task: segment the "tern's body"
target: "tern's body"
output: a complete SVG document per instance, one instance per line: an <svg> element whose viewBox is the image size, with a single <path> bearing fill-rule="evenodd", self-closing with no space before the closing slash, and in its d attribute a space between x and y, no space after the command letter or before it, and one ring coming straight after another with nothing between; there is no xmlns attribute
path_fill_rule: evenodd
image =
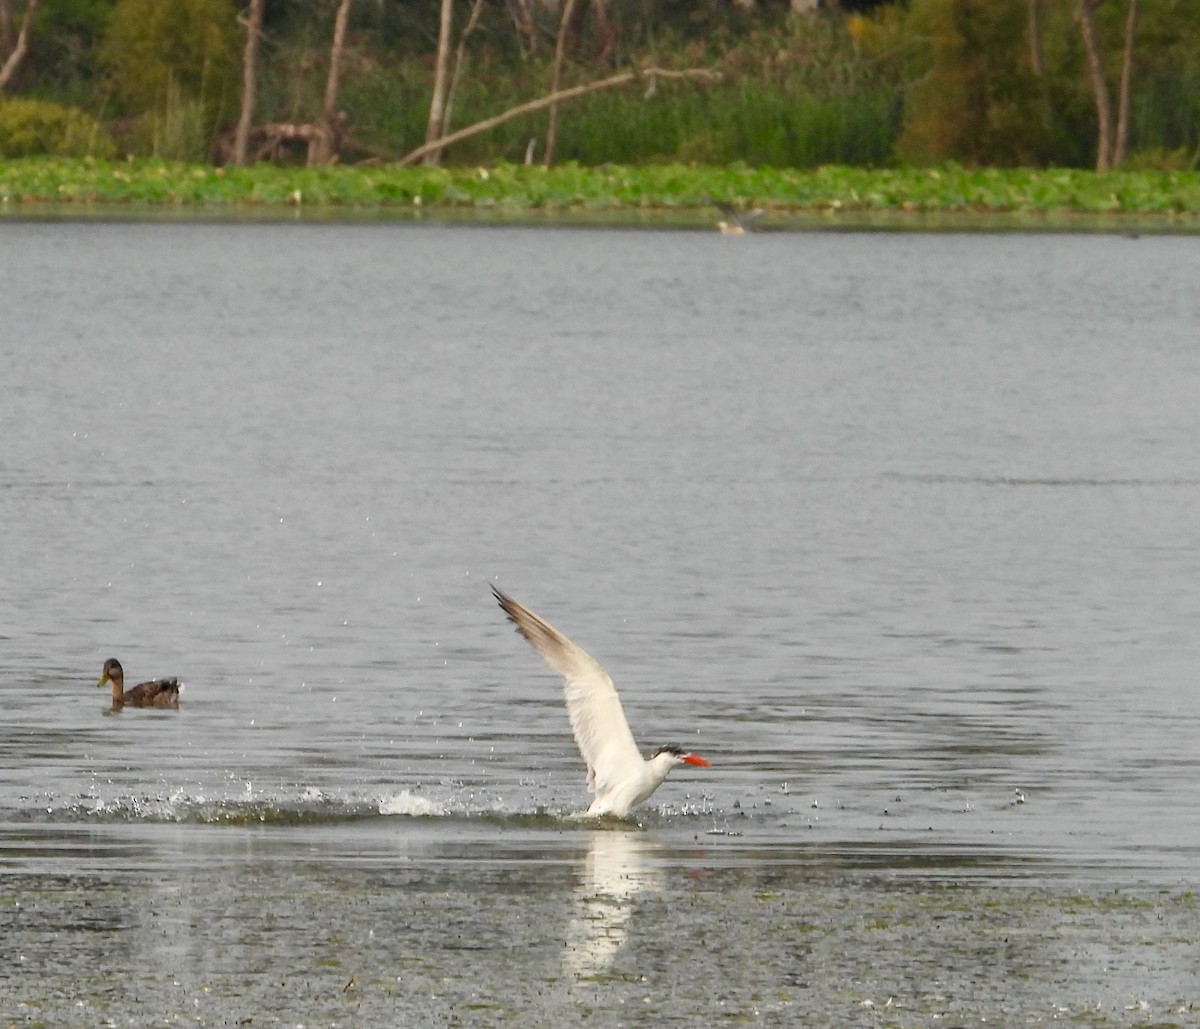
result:
<svg viewBox="0 0 1200 1029"><path fill-rule="evenodd" d="M708 766L707 760L676 747L661 747L648 761L642 758L630 730L612 679L594 659L546 622L493 586L495 597L512 622L552 669L563 676L566 705L574 737L588 768L587 785L595 797L587 812L589 816L611 815L622 818L650 796L666 778L671 769L681 764Z"/></svg>
<svg viewBox="0 0 1200 1029"><path fill-rule="evenodd" d="M740 212L730 204L719 200L709 198L710 202L718 208L724 217L716 223L718 230L724 235L743 235L752 230L754 224L765 212L760 208L745 212Z"/></svg>

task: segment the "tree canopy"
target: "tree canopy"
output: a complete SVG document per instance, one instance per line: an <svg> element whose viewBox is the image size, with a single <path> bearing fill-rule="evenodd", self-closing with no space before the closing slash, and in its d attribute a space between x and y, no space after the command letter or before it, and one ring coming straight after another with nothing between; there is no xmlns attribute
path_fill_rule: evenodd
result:
<svg viewBox="0 0 1200 1029"><path fill-rule="evenodd" d="M706 0L264 0L260 32L248 47L248 0L0 0L0 118L31 118L4 100L19 97L72 111L72 140L93 139L106 151L207 160L228 159L239 120L259 133L250 159L304 160L305 136L324 133L320 160L397 160L454 133L453 145L426 148L431 157L452 163L553 158L584 163L684 161L808 167L824 164L1111 165L1195 167L1200 156L1200 4L1190 0ZM38 118L66 126L69 118L42 107ZM1 133L31 146L29 131ZM344 26L341 41L333 40L339 10ZM684 76L645 75L650 67ZM487 132L463 131L486 121Z"/></svg>

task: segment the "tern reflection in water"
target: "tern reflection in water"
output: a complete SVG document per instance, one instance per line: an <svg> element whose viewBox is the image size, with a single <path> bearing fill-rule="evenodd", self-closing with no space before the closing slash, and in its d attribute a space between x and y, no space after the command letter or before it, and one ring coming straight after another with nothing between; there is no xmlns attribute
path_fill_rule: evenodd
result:
<svg viewBox="0 0 1200 1029"><path fill-rule="evenodd" d="M659 846L639 831L597 829L590 833L588 850L584 859L575 891L575 911L568 925L563 960L564 971L580 978L598 975L609 967L628 938L628 922L638 894L660 892L664 886L662 865L656 860Z"/></svg>

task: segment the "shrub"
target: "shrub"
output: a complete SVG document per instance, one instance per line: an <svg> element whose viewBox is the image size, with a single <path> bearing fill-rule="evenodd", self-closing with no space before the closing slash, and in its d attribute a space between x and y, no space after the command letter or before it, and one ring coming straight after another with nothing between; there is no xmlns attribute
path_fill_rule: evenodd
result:
<svg viewBox="0 0 1200 1029"><path fill-rule="evenodd" d="M107 158L114 156L115 149L113 142L103 127L84 112L46 101L23 99L0 100L0 157L9 158L35 156L81 157L88 156Z"/></svg>

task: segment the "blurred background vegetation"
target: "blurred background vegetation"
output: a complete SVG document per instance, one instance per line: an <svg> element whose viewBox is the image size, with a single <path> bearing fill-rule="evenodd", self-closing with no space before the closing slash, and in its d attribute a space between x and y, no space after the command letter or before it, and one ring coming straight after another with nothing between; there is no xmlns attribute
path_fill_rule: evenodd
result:
<svg viewBox="0 0 1200 1029"><path fill-rule="evenodd" d="M631 68L712 69L720 80L641 79L623 88L592 92L560 106L553 159L590 165L681 162L806 168L835 163L873 167L957 162L969 166L1093 166L1097 150L1096 100L1079 19L1085 4L1093 16L1103 75L1117 99L1132 2L1137 15L1130 53L1126 166L1194 169L1200 156L1200 1L1186 0L826 0L814 6L805 0L576 0L565 32L561 87L583 85ZM25 51L0 88L0 157L36 154L160 157L196 161L226 160L241 101L248 0L0 0L0 66L17 51L25 28ZM396 160L425 143L443 0L353 0L340 71L338 160ZM565 0L446 0L454 17L451 51L462 55L452 79L450 131L548 94ZM338 0L265 0L258 58L254 124L311 123L321 118ZM455 144L440 159L449 164L541 160L548 114L542 109ZM274 149L275 160L303 162L304 149Z"/></svg>

